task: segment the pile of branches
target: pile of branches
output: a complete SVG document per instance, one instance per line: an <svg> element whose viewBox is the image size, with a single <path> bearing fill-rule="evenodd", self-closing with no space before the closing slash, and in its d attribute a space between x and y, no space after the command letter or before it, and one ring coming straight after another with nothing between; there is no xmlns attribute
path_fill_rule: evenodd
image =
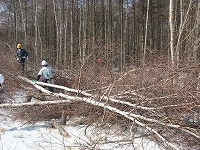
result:
<svg viewBox="0 0 200 150"><path fill-rule="evenodd" d="M164 147L174 149L198 149L200 146L200 94L199 90L200 86L199 79L200 67L195 65L182 66L181 69L171 69L168 65L163 63L159 64L157 64L140 67L135 67L127 68L124 72L106 66L82 67L72 79L74 80L70 82L70 88L63 86L58 88L63 90L64 94L56 93L50 93L49 95L63 98L72 101L68 104L58 101L59 105L42 105L35 107L31 107L24 109L24 107L14 111L12 115L16 116L17 118L30 119L34 121L59 117L64 109L68 113L68 116L83 116L91 119L86 119L88 124L92 122L99 122L105 126L105 124L111 126L117 124L126 124L126 130L130 130L130 132L135 132L142 131L148 134L151 138ZM58 76L60 81L57 78L57 83L64 83L67 79L67 75L63 74Z"/></svg>
<svg viewBox="0 0 200 150"><path fill-rule="evenodd" d="M153 139L158 141L158 143L164 143L174 149L186 148L187 149L198 149L200 146L199 140L200 140L200 82L199 80L200 66L194 65L182 66L181 69L172 69L166 64L161 64L151 65L140 68L139 67L127 69L127 71L122 73L106 71L102 69L98 72L91 73L91 71L83 71L79 78L78 87L95 95L99 95L97 101L103 104L106 112L115 112L124 116L140 127L144 128L150 132ZM85 80L91 82L82 82Z"/></svg>
<svg viewBox="0 0 200 150"><path fill-rule="evenodd" d="M18 75L21 74L19 67L19 65L15 57L16 51L12 49L10 45L6 43L1 41L0 56L1 56L0 63L0 74L2 74L5 78L5 79L4 83L0 89L0 103L2 103L5 101L10 101L10 98L11 100L13 95L12 95L15 90L20 88L22 84L21 83L17 78Z"/></svg>

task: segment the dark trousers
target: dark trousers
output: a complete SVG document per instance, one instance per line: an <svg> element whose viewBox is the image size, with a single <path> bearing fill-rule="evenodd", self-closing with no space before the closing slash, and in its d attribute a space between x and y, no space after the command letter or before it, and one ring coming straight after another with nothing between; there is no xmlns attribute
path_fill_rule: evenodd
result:
<svg viewBox="0 0 200 150"><path fill-rule="evenodd" d="M19 63L20 69L23 73L24 72L25 64L25 58L20 58Z"/></svg>
<svg viewBox="0 0 200 150"><path fill-rule="evenodd" d="M51 79L43 79L42 82L47 83L51 83ZM52 92L54 92L54 88L53 87L49 87L48 85L48 90Z"/></svg>

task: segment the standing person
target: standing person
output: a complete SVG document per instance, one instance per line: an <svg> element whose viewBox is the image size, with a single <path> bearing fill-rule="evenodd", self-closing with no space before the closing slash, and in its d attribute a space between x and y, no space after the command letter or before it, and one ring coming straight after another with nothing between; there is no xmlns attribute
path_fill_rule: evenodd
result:
<svg viewBox="0 0 200 150"><path fill-rule="evenodd" d="M28 52L24 49L22 49L22 45L20 43L18 44L17 45L17 49L16 56L17 60L19 63L22 73L24 72L25 62L25 61L28 57Z"/></svg>
<svg viewBox="0 0 200 150"><path fill-rule="evenodd" d="M43 82L48 83L52 83L52 84L54 83L53 78L54 71L51 66L49 66L47 62L44 60L41 62L41 65L42 67L38 73L37 77L37 81L41 79L42 81ZM54 88L52 87L48 87L48 89L49 91L54 92Z"/></svg>

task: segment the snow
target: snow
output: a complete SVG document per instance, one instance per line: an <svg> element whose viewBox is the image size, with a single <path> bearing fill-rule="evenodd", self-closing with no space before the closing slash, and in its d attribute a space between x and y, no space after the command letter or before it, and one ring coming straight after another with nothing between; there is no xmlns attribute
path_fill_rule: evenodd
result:
<svg viewBox="0 0 200 150"><path fill-rule="evenodd" d="M50 122L46 121L38 122L34 124L22 124L22 122L17 121L13 122L5 113L3 110L0 110L0 150L85 150L89 149L110 150L163 150L154 142L146 138L138 138L134 139L134 141L112 142L109 143L108 141L122 140L127 139L131 139L129 131L127 131L120 135L115 135L111 128L108 133L108 131L101 130L97 130L94 126L87 127L84 125L80 125L75 123L80 118L73 118L67 121L67 125L62 127L69 133L69 137L65 137L61 136L61 135L57 129L51 128ZM19 92L15 97L16 101L20 102L23 93ZM93 146L93 148L90 147Z"/></svg>
<svg viewBox="0 0 200 150"><path fill-rule="evenodd" d="M49 123L44 121L43 122L39 122L33 125L31 124L22 125L20 122L13 122L7 117L1 115L0 118L1 125L0 140L0 150L63 150L67 149L76 150L85 149L89 149L90 138L94 141L97 141L97 143L104 140L118 140L126 137L115 136L111 136L104 133L100 133L96 134L93 133L93 128L88 128L86 136L84 133L86 127L80 125L74 126L72 125L68 126L68 125L63 128L69 133L70 137L66 138L62 137L57 129L51 128L49 127ZM98 144L94 148L104 150L110 149L115 150L132 150L134 149L132 144L128 144L125 142L120 143L116 143ZM158 146L153 142L143 138L134 140L134 146L142 150L160 150ZM88 138L87 135L91 136Z"/></svg>

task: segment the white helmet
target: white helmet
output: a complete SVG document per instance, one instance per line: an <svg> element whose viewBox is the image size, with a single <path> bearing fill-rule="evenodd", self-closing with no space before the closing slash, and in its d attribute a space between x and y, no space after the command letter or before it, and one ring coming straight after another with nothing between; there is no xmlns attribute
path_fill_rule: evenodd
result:
<svg viewBox="0 0 200 150"><path fill-rule="evenodd" d="M0 83L1 85L4 81L4 77L1 73L0 75Z"/></svg>
<svg viewBox="0 0 200 150"><path fill-rule="evenodd" d="M46 66L48 64L44 59L41 63L42 66Z"/></svg>

